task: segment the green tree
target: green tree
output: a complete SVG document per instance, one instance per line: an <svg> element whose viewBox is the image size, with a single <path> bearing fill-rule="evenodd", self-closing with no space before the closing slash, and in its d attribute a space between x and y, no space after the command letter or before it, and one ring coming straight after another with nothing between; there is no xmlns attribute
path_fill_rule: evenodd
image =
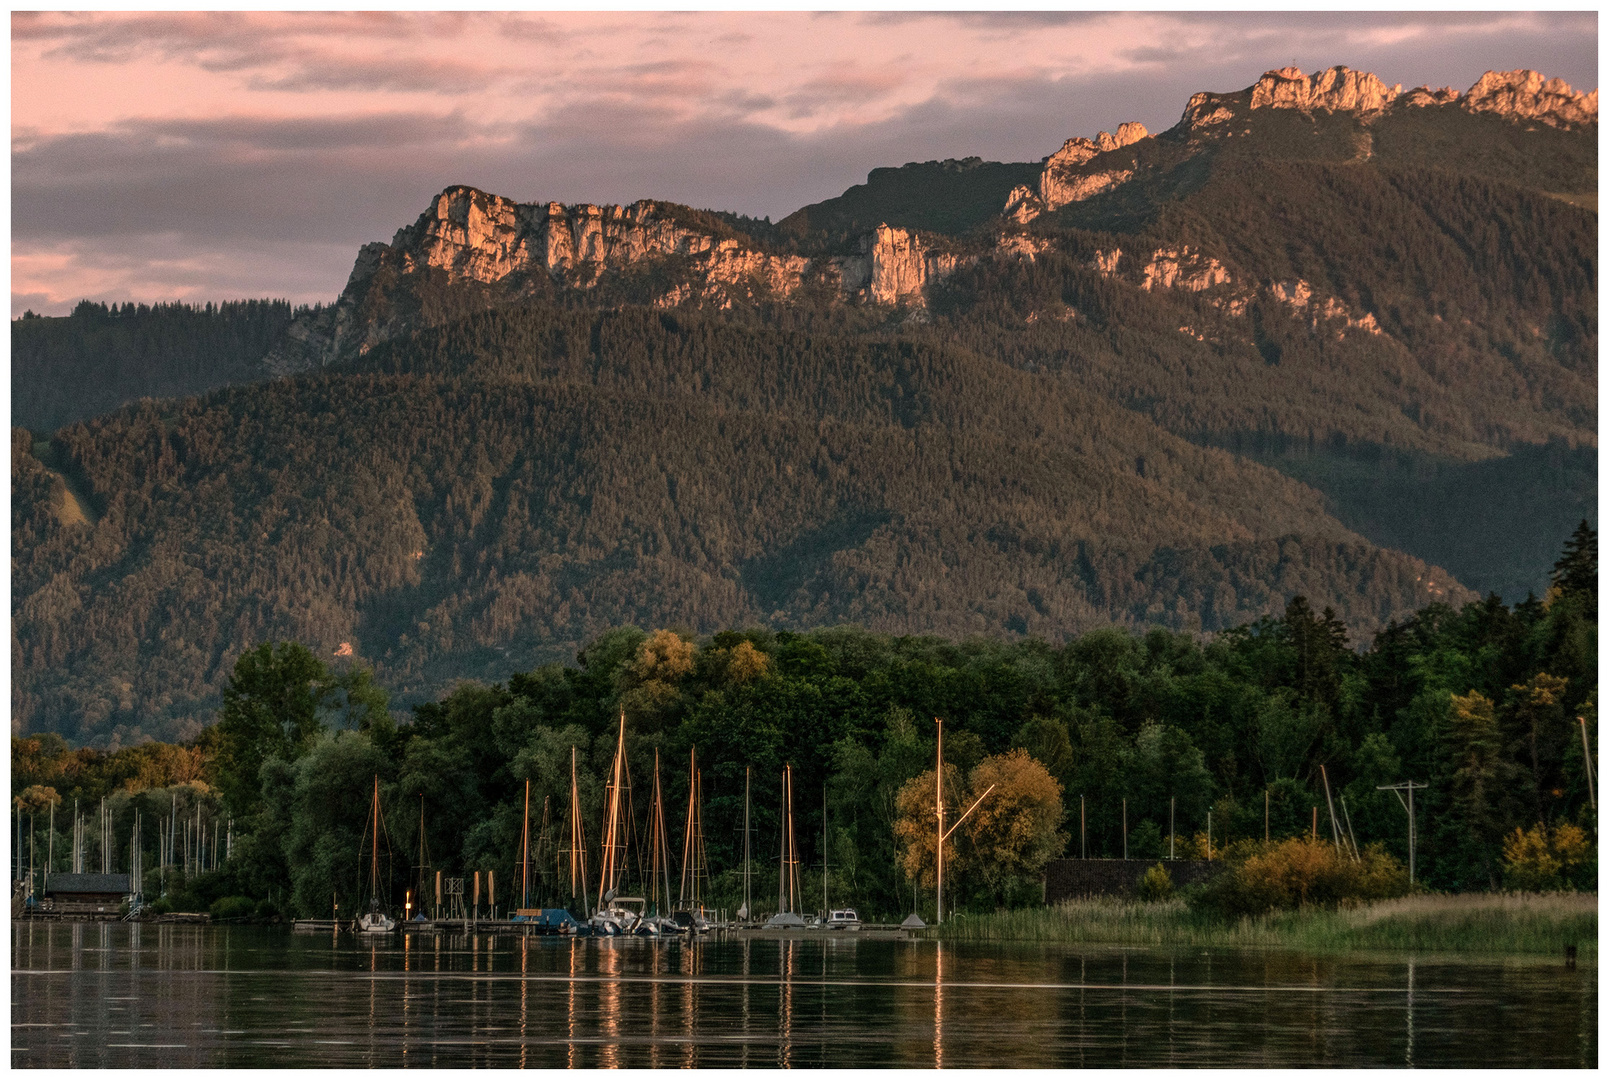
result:
<svg viewBox="0 0 1609 1080"><path fill-rule="evenodd" d="M1588 617L1595 619L1597 598L1597 567L1596 534L1584 518L1571 535L1560 558L1554 565L1551 584L1563 593L1580 595L1586 603Z"/></svg>
<svg viewBox="0 0 1609 1080"><path fill-rule="evenodd" d="M1498 861L1503 837L1513 827L1521 803L1520 794L1523 789L1523 769L1506 756L1493 702L1476 690L1466 695L1452 695L1440 737L1444 768L1439 779L1446 789L1448 810L1436 830L1437 844L1449 853L1446 860L1459 885L1481 885L1495 889L1499 884Z"/></svg>
<svg viewBox="0 0 1609 1080"><path fill-rule="evenodd" d="M217 727L219 741L217 771L220 789L233 812L245 816L261 806L260 773L264 762L273 756L289 760L303 754L325 727L319 714L330 687L325 665L304 646L295 642L267 642L240 655L225 689Z"/></svg>

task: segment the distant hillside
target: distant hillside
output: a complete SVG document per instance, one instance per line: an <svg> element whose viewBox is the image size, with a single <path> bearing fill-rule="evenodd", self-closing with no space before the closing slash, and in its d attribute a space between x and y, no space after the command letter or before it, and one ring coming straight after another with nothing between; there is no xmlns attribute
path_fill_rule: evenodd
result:
<svg viewBox="0 0 1609 1080"><path fill-rule="evenodd" d="M944 343L940 334L856 338L683 313L584 313L537 305L488 313L374 350L347 370L222 391L203 399L139 406L57 434L55 447L102 517L93 528L62 525L46 505L43 482L17 485L15 714L20 725L55 724L79 739L194 729L239 650L266 638L297 638L332 652L345 641L403 694L434 693L465 674L497 677L563 655L611 624L664 622L705 633L727 625L818 626L850 621L888 632L1034 634L1055 640L1108 622L1213 630L1277 611L1298 591L1360 626L1375 626L1433 600L1472 597L1443 571L1368 544L1325 513L1317 494L1275 472L1165 434L1145 419L1051 377L1021 372ZM29 447L14 446L14 476L38 475Z"/></svg>
<svg viewBox="0 0 1609 1080"><path fill-rule="evenodd" d="M262 377L261 359L290 324L295 313L285 301L253 300L195 307L186 304L108 305L83 302L67 318L29 317L13 320L11 328L12 424L47 434L66 424L105 414L127 401L143 397L179 397Z"/></svg>

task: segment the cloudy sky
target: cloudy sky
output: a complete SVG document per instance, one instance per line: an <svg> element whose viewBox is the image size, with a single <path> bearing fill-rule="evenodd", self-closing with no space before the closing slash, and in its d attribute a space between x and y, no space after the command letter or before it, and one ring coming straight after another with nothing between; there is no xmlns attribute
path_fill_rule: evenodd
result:
<svg viewBox="0 0 1609 1080"><path fill-rule="evenodd" d="M1069 138L1137 119L1155 132L1174 124L1191 92L1243 89L1267 69L1293 63L1308 71L1341 63L1398 84L1467 87L1488 69L1534 68L1587 91L1598 86L1596 12L1427 14L953 13L148 13L12 13L12 312L63 313L81 298L140 301L283 297L299 303L334 300L361 242L389 238L447 184L467 183L524 201L624 202L651 197L775 218L839 193L878 166L949 157L1037 161Z"/></svg>

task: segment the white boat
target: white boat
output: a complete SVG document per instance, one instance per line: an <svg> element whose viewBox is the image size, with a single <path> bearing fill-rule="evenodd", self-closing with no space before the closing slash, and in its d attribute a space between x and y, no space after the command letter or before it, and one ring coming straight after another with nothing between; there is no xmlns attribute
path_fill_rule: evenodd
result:
<svg viewBox="0 0 1609 1080"><path fill-rule="evenodd" d="M361 916L356 922L356 930L360 933L390 933L394 931L396 926L396 922L377 909Z"/></svg>
<svg viewBox="0 0 1609 1080"><path fill-rule="evenodd" d="M825 924L827 929L851 930L860 930L861 922L856 911L852 909L837 909L830 912Z"/></svg>
<svg viewBox="0 0 1609 1080"><path fill-rule="evenodd" d="M636 933L643 922L644 899L635 897L610 897L605 907L593 914L589 921L595 933L605 936L629 935ZM637 905L635 910L626 905Z"/></svg>

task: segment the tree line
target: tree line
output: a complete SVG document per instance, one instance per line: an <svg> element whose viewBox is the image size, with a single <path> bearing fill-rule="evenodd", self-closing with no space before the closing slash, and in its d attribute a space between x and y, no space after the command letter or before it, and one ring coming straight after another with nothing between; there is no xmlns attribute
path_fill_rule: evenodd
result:
<svg viewBox="0 0 1609 1080"><path fill-rule="evenodd" d="M365 666L323 661L298 643L264 643L235 661L217 721L186 745L147 744L110 753L70 748L53 735L13 738L13 794L35 853L46 849L41 818L56 801L57 854L64 850L64 805L109 799L121 867L135 808L149 821L226 820L232 846L223 867L172 879L173 896L194 905L242 896L266 912L322 914L333 896L357 898L370 783L378 775L393 900L426 870L518 881L528 792L537 900L562 903L569 888L563 850L574 774L595 873L604 793L624 712L634 843L642 845L656 767L673 830L684 820L695 751L714 901L734 909L740 895L746 791L757 897L776 896L784 768L791 769L796 843L807 896L820 896L824 864L830 897L890 917L929 902L936 717L945 719L946 792L959 799L997 784L1002 797L955 839L953 896L964 909L1037 902L1037 874L1053 855L1159 858L1174 849L1203 854L1210 813L1213 845L1329 833L1332 799L1339 829L1406 862L1407 817L1386 785L1419 781L1417 876L1433 889L1486 890L1505 884L1505 848L1564 826L1593 831L1586 752L1596 741L1596 535L1582 523L1559 560L1548 596L1509 607L1494 597L1453 608L1436 603L1389 625L1359 649L1344 621L1296 596L1282 611L1203 640L1161 628L1092 630L1065 643L896 636L845 627L804 632L724 631L702 639L670 630L611 629L591 641L573 664L548 664L495 684L469 683L398 716Z"/></svg>

